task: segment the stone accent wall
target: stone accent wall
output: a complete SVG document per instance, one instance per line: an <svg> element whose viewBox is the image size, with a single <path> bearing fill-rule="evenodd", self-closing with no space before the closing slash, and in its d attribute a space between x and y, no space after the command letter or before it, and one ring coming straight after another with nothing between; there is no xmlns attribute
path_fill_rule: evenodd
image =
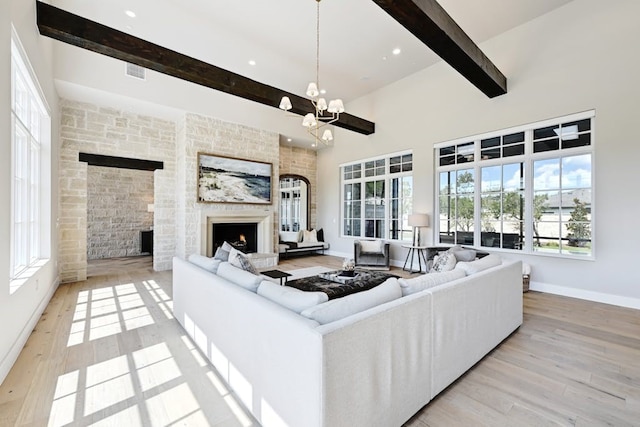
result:
<svg viewBox="0 0 640 427"><path fill-rule="evenodd" d="M289 174L295 174L303 176L309 180L310 186L310 201L309 205L310 215L310 223L307 228L313 228L318 227L317 220L317 210L316 199L318 175L317 172L317 151L299 147L285 146L281 146L279 163L280 175Z"/></svg>
<svg viewBox="0 0 640 427"><path fill-rule="evenodd" d="M106 167L88 166L87 171L87 260L140 255L140 231L150 229L153 225L153 213L148 212L148 204L153 203L154 186L153 177L153 172Z"/></svg>
<svg viewBox="0 0 640 427"><path fill-rule="evenodd" d="M206 254L206 217L208 213L219 211L261 210L271 213L273 218L274 242L273 252L277 252L277 213L278 199L277 182L279 174L279 134L237 124L225 122L214 118L188 113L182 122L178 123L177 150L178 164L177 168L178 184L177 216L176 255L183 258L195 253ZM272 183L272 204L268 205L216 203L197 203L197 156L198 152L272 163L273 170Z"/></svg>
<svg viewBox="0 0 640 427"><path fill-rule="evenodd" d="M60 240L59 255L60 280L64 282L86 280L87 260L87 177L87 164L78 161L78 152L161 161L165 169L154 171L154 270L170 270L175 251L176 163L176 126L174 122L76 101L62 100L60 104L61 112L61 141L59 171L60 190L59 199L60 206L59 229Z"/></svg>

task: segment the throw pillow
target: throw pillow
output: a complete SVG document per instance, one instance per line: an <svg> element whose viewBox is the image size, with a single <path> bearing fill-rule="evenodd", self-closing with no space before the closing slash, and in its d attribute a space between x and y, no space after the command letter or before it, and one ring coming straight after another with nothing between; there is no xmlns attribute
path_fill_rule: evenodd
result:
<svg viewBox="0 0 640 427"><path fill-rule="evenodd" d="M316 233L318 242L324 242L324 232L322 228L319 228Z"/></svg>
<svg viewBox="0 0 640 427"><path fill-rule="evenodd" d="M457 261L454 253L450 252L446 252L438 256L434 257L434 262L431 268L430 272L440 272L449 271L454 269Z"/></svg>
<svg viewBox="0 0 640 427"><path fill-rule="evenodd" d="M316 229L311 229L313 230L303 230L303 237L302 242L305 243L318 243L317 234Z"/></svg>
<svg viewBox="0 0 640 427"><path fill-rule="evenodd" d="M360 252L365 253L378 254L383 253L383 246L381 240L360 240Z"/></svg>
<svg viewBox="0 0 640 427"><path fill-rule="evenodd" d="M281 231L279 234L279 238L281 242L299 242L299 239L300 233L296 231L295 232L289 231Z"/></svg>
<svg viewBox="0 0 640 427"><path fill-rule="evenodd" d="M454 254L454 255L457 261L469 262L475 260L476 256L476 251L471 249L461 249L452 253Z"/></svg>
<svg viewBox="0 0 640 427"><path fill-rule="evenodd" d="M218 247L215 253L213 258L217 260L224 261L228 261L229 257L229 251L225 250L221 245L220 247Z"/></svg>
<svg viewBox="0 0 640 427"><path fill-rule="evenodd" d="M233 247L229 256L229 261L232 265L241 269L249 272L256 275L259 275L259 273L253 264L247 256Z"/></svg>
<svg viewBox="0 0 640 427"><path fill-rule="evenodd" d="M461 262L456 265L455 268L462 269L466 275L470 275L502 264L500 256L493 254L491 254L471 262Z"/></svg>
<svg viewBox="0 0 640 427"><path fill-rule="evenodd" d="M236 257L236 258L239 262L240 266L240 268L253 274L258 275L260 274L255 266L251 261L246 255L241 254Z"/></svg>

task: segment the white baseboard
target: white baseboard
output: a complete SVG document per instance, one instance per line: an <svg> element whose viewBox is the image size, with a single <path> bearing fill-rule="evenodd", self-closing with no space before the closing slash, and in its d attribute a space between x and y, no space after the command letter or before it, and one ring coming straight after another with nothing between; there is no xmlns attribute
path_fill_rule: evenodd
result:
<svg viewBox="0 0 640 427"><path fill-rule="evenodd" d="M629 308L640 309L640 299L621 296L567 287L536 282L532 281L530 284L530 290L543 292L558 295L596 302L614 305Z"/></svg>
<svg viewBox="0 0 640 427"><path fill-rule="evenodd" d="M0 364L0 383L1 385L10 371L20 354L32 332L33 331L58 287L60 283L59 278L56 278L49 291L41 301L29 320L16 340L8 353Z"/></svg>

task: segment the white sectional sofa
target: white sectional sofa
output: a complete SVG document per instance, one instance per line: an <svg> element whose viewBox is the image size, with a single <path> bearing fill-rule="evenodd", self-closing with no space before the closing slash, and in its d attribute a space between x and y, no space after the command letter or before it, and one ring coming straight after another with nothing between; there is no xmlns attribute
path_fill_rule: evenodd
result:
<svg viewBox="0 0 640 427"><path fill-rule="evenodd" d="M173 281L174 315L188 334L246 406L263 426L320 427L389 427L401 425L514 331L522 322L522 279L520 262L503 263L477 272L488 265L470 263L453 272L425 275L414 280L390 279L372 290L329 301L291 288L274 289L274 284L225 263L207 266L210 271L178 258L174 258Z"/></svg>

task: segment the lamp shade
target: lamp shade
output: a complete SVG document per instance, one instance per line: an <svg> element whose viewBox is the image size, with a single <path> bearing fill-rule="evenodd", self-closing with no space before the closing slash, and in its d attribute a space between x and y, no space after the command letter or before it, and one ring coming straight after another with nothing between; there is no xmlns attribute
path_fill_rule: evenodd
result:
<svg viewBox="0 0 640 427"><path fill-rule="evenodd" d="M289 97L285 96L283 97L282 98L279 107L281 109L287 111L293 108Z"/></svg>
<svg viewBox="0 0 640 427"><path fill-rule="evenodd" d="M429 218L428 214L416 213L414 214L410 214L408 217L408 225L414 227L428 227L429 225Z"/></svg>

